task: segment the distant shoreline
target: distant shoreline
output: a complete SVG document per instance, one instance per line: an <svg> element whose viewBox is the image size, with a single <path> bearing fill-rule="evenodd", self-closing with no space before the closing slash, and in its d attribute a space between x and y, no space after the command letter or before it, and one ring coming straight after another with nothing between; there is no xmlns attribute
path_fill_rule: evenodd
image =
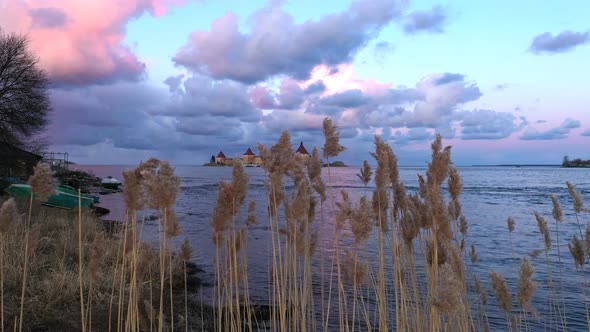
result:
<svg viewBox="0 0 590 332"><path fill-rule="evenodd" d="M499 164L495 165L472 165L469 167L561 167L561 165L557 164Z"/></svg>

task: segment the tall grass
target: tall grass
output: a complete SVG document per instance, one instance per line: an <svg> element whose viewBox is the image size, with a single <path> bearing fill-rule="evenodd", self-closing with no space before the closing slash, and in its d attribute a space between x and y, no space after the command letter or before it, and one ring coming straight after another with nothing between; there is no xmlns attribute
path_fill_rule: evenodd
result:
<svg viewBox="0 0 590 332"><path fill-rule="evenodd" d="M257 206L254 201L246 202L250 179L241 162L234 163L230 181L221 181L210 223L216 252L213 309L197 301L187 282L187 265L193 252L189 242L175 240L182 233L174 209L180 182L169 163L154 158L124 173L126 220L109 230L81 207L73 213L41 207L37 199L50 194L54 182L46 166L39 166L31 180L35 196L24 201L6 200L0 207L0 318L2 331L35 329L91 331L371 331L429 331L535 330L541 325L546 330L568 330L569 324L562 263L569 262L562 255L559 242L552 244L549 224L541 213L535 212L542 250L520 258L518 244L511 243L516 227L513 218L507 218L512 270L491 271L481 280L482 262L468 233L469 225L461 205L463 183L458 169L453 166L450 147L445 147L439 135L431 145L432 155L425 174L418 174L419 189L410 192L400 180L396 153L381 137L375 137L373 152L375 170L365 161L358 178L365 187L364 194L357 198L346 191L336 191L332 184L332 170L323 178L321 164L337 157L344 148L339 142L337 127L327 119L323 129L326 140L321 154L315 147L309 161L293 153L290 134L286 131L272 147L259 146L265 176L266 206ZM581 194L569 181L567 185L574 213L563 213L559 196L551 196L556 239L564 236L562 225L571 215L579 230L568 243L581 288L587 323L590 319L586 297L585 262L590 256L590 225L582 232L582 222L588 218ZM263 317L250 295L248 244L251 228L264 225L268 230L268 317ZM143 221L139 212L149 208L158 215L159 236L156 242L144 239ZM532 260L545 252L546 284L536 280ZM538 288L549 293L543 307L535 299ZM554 276L553 268L557 263L561 271ZM500 324L496 312L502 312Z"/></svg>
<svg viewBox="0 0 590 332"><path fill-rule="evenodd" d="M505 316L504 321L506 330L534 330L530 324L548 318L543 323L547 329L567 330L566 307L563 287L555 288L550 267L554 249L561 269L561 249L551 247L548 225L541 214L536 213L545 249L549 285L543 285L551 294L547 308L532 307L538 286L530 259L519 257L511 239L516 226L511 216L507 220L511 256L521 262L512 269L518 282L513 286L499 272L489 271L488 290L473 270L475 265L480 265L475 243L469 243L467 218L463 214L461 200L463 185L458 169L453 166L450 147L444 147L439 135L432 144L432 158L425 175L418 175L419 190L410 193L400 181L396 155L391 147L380 137L375 137L375 148L372 154L377 165L374 174L368 162L364 163L358 178L366 187L365 194L355 201L347 191L333 192L329 167L325 184L314 165L322 163L315 149L307 168L293 152L289 134L286 130L271 148L259 145L266 177L267 203L267 220L258 222L268 223L269 239L268 250L270 319L253 327L244 312L252 311L247 286L247 256L235 250L235 234L247 231L247 218L243 202L247 185L236 191L236 183L242 182L243 165L235 163L231 182L220 182L218 198L212 220L214 238L219 247L216 258L217 331L238 331L265 328L275 331L359 331L370 330L425 331L475 331L502 328L497 325L490 326L488 292L495 294L493 303ZM327 164L344 149L339 143L336 127L329 120L324 122L324 157ZM590 247L588 237L583 237L579 226L581 239L573 238L569 249L578 256ZM581 195L568 183L578 223L583 212ZM564 221L557 197L550 196L554 206L555 232L559 234L558 224ZM333 254L325 255L325 248L316 253L317 242L329 237L333 244ZM333 234L319 234L316 219L333 224ZM373 193L367 196L368 184L374 179ZM312 261L319 262L320 271L310 269ZM232 270L246 273L239 278L230 275ZM368 247L376 244L376 254L369 254ZM582 256L577 265L581 269L586 258ZM539 312L547 313L552 317L539 317ZM560 273L558 277L561 285L565 277ZM531 256L533 260L541 251ZM471 266L466 263L471 258Z"/></svg>

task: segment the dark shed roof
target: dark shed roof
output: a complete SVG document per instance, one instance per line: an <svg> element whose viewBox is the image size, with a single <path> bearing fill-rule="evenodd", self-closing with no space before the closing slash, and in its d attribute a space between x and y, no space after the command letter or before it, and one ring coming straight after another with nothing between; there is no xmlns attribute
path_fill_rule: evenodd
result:
<svg viewBox="0 0 590 332"><path fill-rule="evenodd" d="M296 152L301 154L305 154L309 155L309 154L305 147L304 146L302 140L300 144L300 145L296 151Z"/></svg>

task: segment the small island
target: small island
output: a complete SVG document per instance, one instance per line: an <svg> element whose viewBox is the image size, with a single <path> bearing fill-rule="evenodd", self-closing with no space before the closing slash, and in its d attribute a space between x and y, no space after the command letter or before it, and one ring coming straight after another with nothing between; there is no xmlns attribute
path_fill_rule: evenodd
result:
<svg viewBox="0 0 590 332"><path fill-rule="evenodd" d="M572 160L567 156L566 155L563 159L562 166L561 164L562 167L573 168L590 168L590 159L588 160L583 160L580 158L572 159Z"/></svg>
<svg viewBox="0 0 590 332"><path fill-rule="evenodd" d="M349 167L344 162L340 161L333 161L335 162L331 162L329 165L331 167ZM327 163L325 163L321 166L324 167L328 167L328 165Z"/></svg>

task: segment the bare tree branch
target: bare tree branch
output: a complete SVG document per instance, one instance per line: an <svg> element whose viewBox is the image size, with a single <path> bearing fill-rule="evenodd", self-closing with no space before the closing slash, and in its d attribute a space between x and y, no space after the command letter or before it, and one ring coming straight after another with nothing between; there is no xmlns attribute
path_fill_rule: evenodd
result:
<svg viewBox="0 0 590 332"><path fill-rule="evenodd" d="M37 59L28 49L29 40L23 35L4 33L0 28L0 143L6 143L17 147L29 149L44 145L38 138L45 128L48 122L48 114L51 110L48 92L49 79L46 73L40 66Z"/></svg>

